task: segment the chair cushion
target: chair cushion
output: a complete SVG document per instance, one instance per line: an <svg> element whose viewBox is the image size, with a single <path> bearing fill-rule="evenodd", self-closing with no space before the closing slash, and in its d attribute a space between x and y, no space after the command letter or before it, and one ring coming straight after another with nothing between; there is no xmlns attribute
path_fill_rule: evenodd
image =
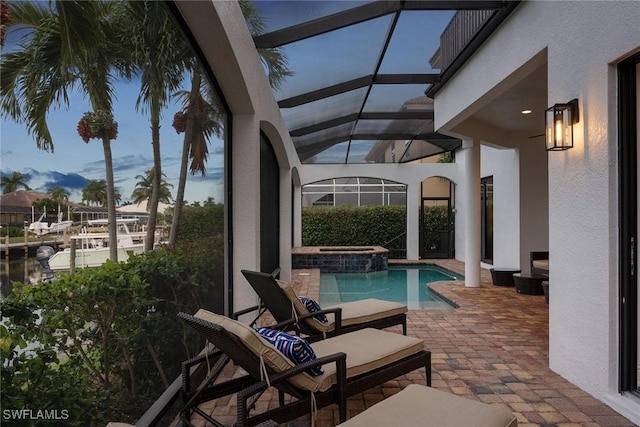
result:
<svg viewBox="0 0 640 427"><path fill-rule="evenodd" d="M289 283L281 280L276 280L278 284L292 304L292 310L299 316L310 314L310 312L304 304L302 303ZM320 332L331 332L336 326L332 323L323 323L314 317L311 317L304 320L310 327Z"/></svg>
<svg viewBox="0 0 640 427"><path fill-rule="evenodd" d="M257 332L272 345L296 364L312 361L316 359L316 354L306 341L303 338L289 334L285 332L266 328L256 328ZM321 366L317 366L306 371L312 375L321 375L323 371Z"/></svg>
<svg viewBox="0 0 640 427"><path fill-rule="evenodd" d="M517 419L513 414L491 405L458 396L429 387L415 384L410 384L400 392L376 404L338 426L341 427L368 427L372 426L397 427L470 427L474 426L491 427L517 427Z"/></svg>
<svg viewBox="0 0 640 427"><path fill-rule="evenodd" d="M538 269L549 270L549 260L533 260L532 263L533 267L537 268Z"/></svg>
<svg viewBox="0 0 640 427"><path fill-rule="evenodd" d="M297 297L301 302L310 313L313 313L322 310L320 306L314 299L307 297ZM313 317L323 323L327 323L328 321L326 314L320 314Z"/></svg>
<svg viewBox="0 0 640 427"><path fill-rule="evenodd" d="M407 306L401 303L386 301L378 299L368 299L338 304L327 308L333 308L338 307L342 308L342 326L348 326L363 323L388 317L405 313L408 311Z"/></svg>
<svg viewBox="0 0 640 427"><path fill-rule="evenodd" d="M258 357L262 357L266 364L277 373L285 371L295 366L292 361L267 341L252 328L239 322L222 315L216 314L201 308L194 316L220 326L235 336L251 351ZM314 378L324 377L324 375L317 377L313 377L304 371L303 373L290 377L288 381L295 386L305 390L314 391L318 390L318 381ZM330 384L325 388L329 388Z"/></svg>
<svg viewBox="0 0 640 427"><path fill-rule="evenodd" d="M296 366L293 362L282 353L269 343L257 332L249 326L224 316L201 309L193 316L220 326L235 336L257 356L263 358L270 367L277 372L281 372Z"/></svg>
<svg viewBox="0 0 640 427"><path fill-rule="evenodd" d="M347 326L359 324L388 317L405 313L408 311L407 306L401 303L387 301L376 299L368 299L364 300L343 303L324 308L333 308L338 307L342 308L342 325ZM298 315L305 315L310 313L306 306L300 301L292 287L286 281L276 280L281 288L292 303L293 307ZM305 320L309 326L321 333L326 333L335 331L334 314L327 314L328 323L323 323L313 317Z"/></svg>
<svg viewBox="0 0 640 427"><path fill-rule="evenodd" d="M346 353L347 378L351 378L387 365L419 352L424 348L424 342L420 339L386 331L370 328L360 330L336 336L310 344L318 358L340 352ZM316 377L311 377L317 384L316 390L324 391L336 382L336 363L323 365L324 374Z"/></svg>

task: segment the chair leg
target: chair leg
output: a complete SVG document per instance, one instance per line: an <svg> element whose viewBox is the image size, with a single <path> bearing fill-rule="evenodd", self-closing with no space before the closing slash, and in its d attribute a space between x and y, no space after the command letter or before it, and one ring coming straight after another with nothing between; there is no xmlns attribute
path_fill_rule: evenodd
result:
<svg viewBox="0 0 640 427"><path fill-rule="evenodd" d="M405 318L402 325L403 335L407 336L407 329L406 316Z"/></svg>
<svg viewBox="0 0 640 427"><path fill-rule="evenodd" d="M284 397L285 395L283 391L279 390L278 389L279 400L279 404L280 406L284 406L285 402L284 401Z"/></svg>

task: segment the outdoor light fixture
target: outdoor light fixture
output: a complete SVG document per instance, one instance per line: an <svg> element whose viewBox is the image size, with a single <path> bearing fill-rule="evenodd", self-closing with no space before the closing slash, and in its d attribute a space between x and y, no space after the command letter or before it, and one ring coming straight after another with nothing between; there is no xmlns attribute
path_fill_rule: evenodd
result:
<svg viewBox="0 0 640 427"><path fill-rule="evenodd" d="M556 104L546 110L546 151L557 151L566 150L573 147L573 125L579 122L579 114L578 99L574 99L565 104Z"/></svg>

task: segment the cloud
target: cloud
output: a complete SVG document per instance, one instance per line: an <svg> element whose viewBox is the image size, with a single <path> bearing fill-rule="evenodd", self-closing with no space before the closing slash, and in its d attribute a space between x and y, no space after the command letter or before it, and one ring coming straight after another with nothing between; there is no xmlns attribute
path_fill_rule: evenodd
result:
<svg viewBox="0 0 640 427"><path fill-rule="evenodd" d="M79 174L75 173L63 173L54 171L50 171L46 173L49 177L47 181L45 181L44 186L47 190L48 189L55 186L65 188L71 190L82 190L87 185L88 179Z"/></svg>
<svg viewBox="0 0 640 427"><path fill-rule="evenodd" d="M36 191L42 191L46 192L51 187L57 186L65 188L71 191L76 190L81 190L86 186L87 178L77 173L68 173L56 171L40 171L30 168L22 172L25 178L25 182L33 189ZM1 172L3 175L12 173L12 171L8 169L2 169Z"/></svg>

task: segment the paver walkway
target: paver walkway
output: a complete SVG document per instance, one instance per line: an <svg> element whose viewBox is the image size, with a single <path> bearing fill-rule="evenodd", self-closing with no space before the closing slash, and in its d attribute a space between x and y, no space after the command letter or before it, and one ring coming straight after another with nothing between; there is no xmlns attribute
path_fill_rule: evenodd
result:
<svg viewBox="0 0 640 427"><path fill-rule="evenodd" d="M636 425L609 407L548 369L548 307L543 296L520 295L512 287L492 286L489 271L482 270L480 288L465 288L462 282L438 282L430 285L433 289L459 306L457 310L410 310L408 317L408 335L422 338L432 354L433 387L461 396L500 407L515 414L521 427L543 426L574 427L616 426L629 427ZM348 417L353 416L412 383L424 383L424 372L416 371L348 399ZM318 298L319 270L295 270L291 280L299 294ZM230 425L235 421L235 399L225 398L207 405L207 409L221 422ZM333 405L318 411L314 422L317 427L335 426L338 420L337 406ZM258 411L277 406L277 393L265 393L258 402ZM437 264L464 275L464 264L454 260L437 260ZM288 426L310 426L310 420L309 416L290 422ZM401 333L400 327L388 329Z"/></svg>

